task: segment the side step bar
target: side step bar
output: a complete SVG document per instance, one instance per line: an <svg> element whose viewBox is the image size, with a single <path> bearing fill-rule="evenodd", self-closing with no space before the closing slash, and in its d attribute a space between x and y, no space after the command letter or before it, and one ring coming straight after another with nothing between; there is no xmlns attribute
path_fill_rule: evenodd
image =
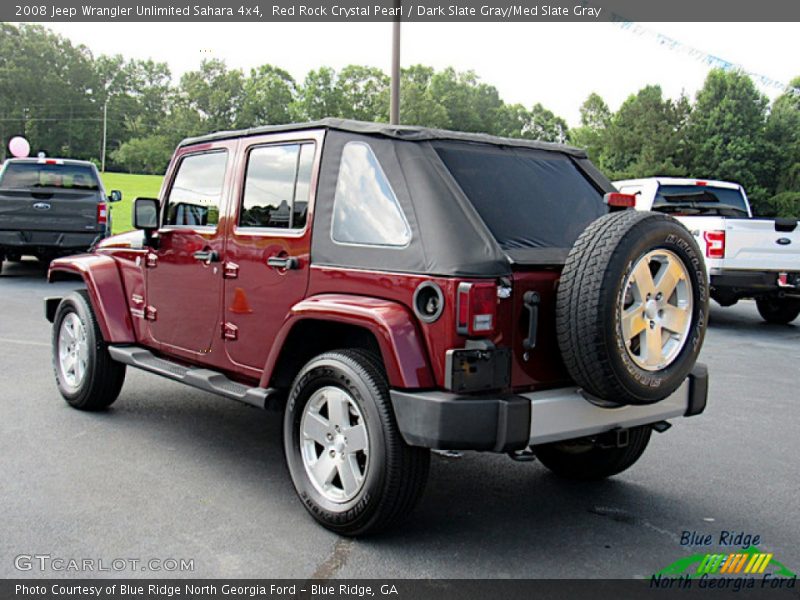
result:
<svg viewBox="0 0 800 600"><path fill-rule="evenodd" d="M221 373L209 369L189 367L156 356L148 350L137 346L108 346L109 355L116 361L151 372L205 391L213 393L263 409L267 406L270 397L276 395L276 390L270 388L250 387L231 380Z"/></svg>

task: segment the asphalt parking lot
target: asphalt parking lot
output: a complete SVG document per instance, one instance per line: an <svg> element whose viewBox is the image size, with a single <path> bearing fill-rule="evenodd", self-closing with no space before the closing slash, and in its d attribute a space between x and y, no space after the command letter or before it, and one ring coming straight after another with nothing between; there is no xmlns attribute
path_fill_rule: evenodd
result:
<svg viewBox="0 0 800 600"><path fill-rule="evenodd" d="M761 536L759 547L796 572L800 569L798 390L800 319L792 326L770 326L761 321L752 302L725 309L715 306L701 360L709 365L712 386L706 414L679 422L664 435L655 435L645 456L631 470L605 482L591 484L560 482L537 463L516 463L503 456L468 453L457 459L434 456L426 495L410 521L397 531L364 540L341 539L316 525L297 500L283 462L279 414L259 411L131 369L119 401L105 414L85 414L67 407L54 386L50 358L50 326L43 318L42 297L67 292L69 284L47 285L42 268L32 262L4 266L0 291L0 577L88 576L93 573L17 571L14 558L22 554L45 554L66 559L193 559L194 572L174 573L128 570L102 576L281 577L352 577L487 578L492 577L625 578L646 576L701 548L679 545L684 530L717 536L724 530Z"/></svg>

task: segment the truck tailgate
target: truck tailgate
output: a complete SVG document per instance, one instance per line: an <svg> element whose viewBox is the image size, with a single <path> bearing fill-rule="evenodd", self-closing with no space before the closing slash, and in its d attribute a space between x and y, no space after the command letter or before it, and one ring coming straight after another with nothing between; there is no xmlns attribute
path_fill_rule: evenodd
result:
<svg viewBox="0 0 800 600"><path fill-rule="evenodd" d="M98 224L98 203L103 199L97 191L55 189L49 190L45 189L38 190L0 189L0 230L13 231L40 231L73 232L101 231L103 226Z"/></svg>
<svg viewBox="0 0 800 600"><path fill-rule="evenodd" d="M723 268L768 271L800 271L800 227L795 227L793 231L778 231L774 221L767 219L729 219L725 220L726 242Z"/></svg>

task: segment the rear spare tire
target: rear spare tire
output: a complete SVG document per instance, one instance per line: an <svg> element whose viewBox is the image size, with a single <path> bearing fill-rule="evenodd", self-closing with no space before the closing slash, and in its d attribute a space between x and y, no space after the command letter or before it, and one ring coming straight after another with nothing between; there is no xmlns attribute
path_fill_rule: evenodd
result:
<svg viewBox="0 0 800 600"><path fill-rule="evenodd" d="M557 295L557 323L558 341L566 367L577 384L589 395L616 404L650 404L669 396L679 387L694 366L702 345L707 324L708 292L704 261L692 235L678 221L662 213L623 211L611 213L593 222L581 235L570 252L561 278Z"/></svg>

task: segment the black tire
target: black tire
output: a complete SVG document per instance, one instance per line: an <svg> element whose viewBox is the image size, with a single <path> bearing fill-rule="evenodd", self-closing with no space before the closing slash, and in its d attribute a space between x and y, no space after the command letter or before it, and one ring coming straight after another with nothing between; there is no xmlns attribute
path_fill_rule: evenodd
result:
<svg viewBox="0 0 800 600"><path fill-rule="evenodd" d="M570 252L562 274L557 295L557 325L558 341L567 370L578 385L591 396L617 404L650 404L669 396L679 387L694 366L701 348L707 326L708 290L703 258L691 234L679 222L665 214L647 212L624 211L611 213L595 221L581 235ZM626 282L631 281L631 273L640 260L653 251L667 251L664 255L679 260L691 289L685 293L692 299L692 309L683 343L665 363L646 368L636 363L633 347L629 350L623 335L622 312L626 297ZM661 334L661 310L658 311L658 327L641 308L641 319ZM671 334L667 331L667 341L661 344L672 344ZM641 335L649 339L646 326Z"/></svg>
<svg viewBox="0 0 800 600"><path fill-rule="evenodd" d="M126 368L124 364L114 361L108 352L107 345L104 341L91 305L88 294L85 290L78 290L65 297L58 305L55 316L52 333L52 356L54 373L59 391L68 404L77 409L89 411L97 411L105 409L117 399L125 379ZM75 385L71 384L60 363L59 350L62 322L74 313L83 328L87 353L85 373Z"/></svg>
<svg viewBox="0 0 800 600"><path fill-rule="evenodd" d="M800 314L800 300L792 298L761 297L756 300L757 308L760 315L768 323L784 325L788 324L795 320Z"/></svg>
<svg viewBox="0 0 800 600"><path fill-rule="evenodd" d="M353 536L377 532L397 523L410 513L423 493L429 469L430 453L428 449L407 446L398 431L382 366L377 358L366 352L358 350L341 350L322 354L306 364L294 381L287 403L284 420L284 447L288 469L297 492L306 509L323 526L339 534ZM363 418L367 430L369 463L363 474L363 483L355 496L340 502L332 500L321 493L306 470L301 443L301 422L306 405L319 390L330 387L339 388L349 395ZM320 445L319 459L329 451Z"/></svg>
<svg viewBox="0 0 800 600"><path fill-rule="evenodd" d="M641 457L649 442L652 431L650 425L630 429L628 445L621 447L601 447L589 439L573 440L542 445L534 447L534 452L538 460L555 474L566 479L587 480L597 480L615 475L629 468Z"/></svg>

